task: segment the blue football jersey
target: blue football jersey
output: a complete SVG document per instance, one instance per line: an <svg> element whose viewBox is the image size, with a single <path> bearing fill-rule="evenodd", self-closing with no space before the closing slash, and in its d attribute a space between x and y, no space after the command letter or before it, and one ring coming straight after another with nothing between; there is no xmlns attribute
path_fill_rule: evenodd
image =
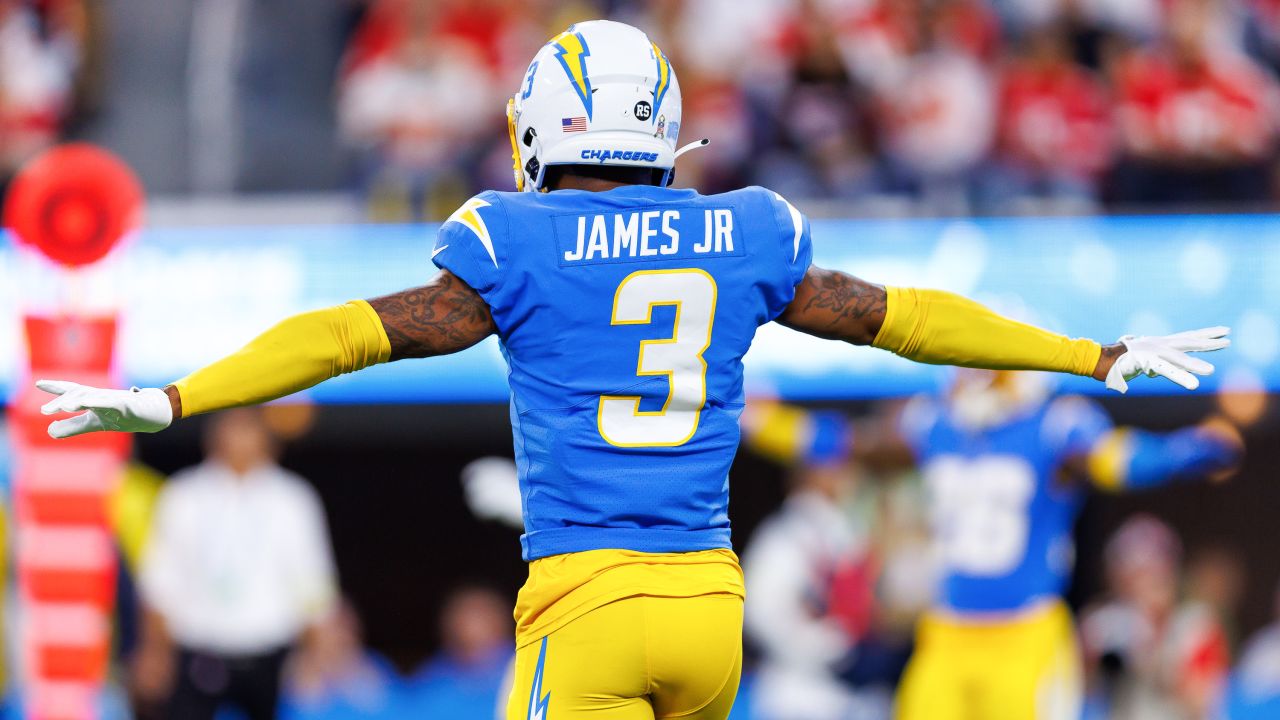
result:
<svg viewBox="0 0 1280 720"><path fill-rule="evenodd" d="M1021 609L1045 598L1058 597L1065 591L1074 562L1073 528L1085 491L1078 482L1064 483L1059 472L1068 457L1088 452L1112 426L1109 418L1097 405L1078 397L1063 397L1026 412L998 426L978 431L965 429L951 420L944 401L923 396L912 400L902 418L902 433L916 454L929 493L932 523L943 565L938 605L955 612L997 612Z"/></svg>
<svg viewBox="0 0 1280 720"><path fill-rule="evenodd" d="M561 190L548 193L483 193L466 202L439 230L433 259L475 289L489 305L509 368L510 410L525 522L522 546L527 561L555 554L610 548L649 552L685 552L729 547L728 472L739 442L738 419L744 405L742 360L759 326L781 314L812 260L808 220L778 195L758 187L705 197L691 190L628 186L604 192Z"/></svg>

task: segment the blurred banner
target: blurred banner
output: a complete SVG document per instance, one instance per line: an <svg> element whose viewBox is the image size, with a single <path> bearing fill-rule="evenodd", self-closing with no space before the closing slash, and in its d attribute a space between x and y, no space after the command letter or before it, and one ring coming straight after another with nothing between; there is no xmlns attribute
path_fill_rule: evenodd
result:
<svg viewBox="0 0 1280 720"><path fill-rule="evenodd" d="M1127 333L1150 335L1225 323L1233 328L1234 347L1214 357L1220 370L1206 386L1280 391L1280 216L1161 216L1157 217L814 221L815 262L882 283L945 288L989 302L1003 311L1066 333L1110 340ZM144 230L80 279L82 301L92 307L95 297L122 299L119 360L124 378L137 385L162 385L234 349L287 314L421 284L435 271L430 262L434 226L362 225L169 228ZM769 324L746 359L749 388L797 399L878 397L935 388L945 370L911 364L886 353L815 340ZM310 392L316 401L352 403L417 402L505 402L507 390L504 366L496 341L492 340L457 356L383 366L326 383ZM6 239L0 246L0 307L41 308L55 271ZM17 312L0 314L0 393L9 397L14 392L16 347L21 337ZM1134 383L1133 393L1167 393L1179 391L1167 382ZM1074 378L1065 381L1069 389L1100 393L1102 385Z"/></svg>

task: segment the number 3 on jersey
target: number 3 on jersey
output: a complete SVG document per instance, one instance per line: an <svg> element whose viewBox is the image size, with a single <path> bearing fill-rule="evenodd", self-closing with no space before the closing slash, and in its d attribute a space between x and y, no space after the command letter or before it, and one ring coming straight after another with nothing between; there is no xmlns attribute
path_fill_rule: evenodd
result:
<svg viewBox="0 0 1280 720"><path fill-rule="evenodd" d="M605 441L617 447L674 447L688 442L697 430L701 411L706 401L706 363L702 356L710 344L718 289L713 278L699 268L634 272L626 277L616 289L611 320L612 325L650 324L653 306L666 305L675 306L674 332L670 338L641 341L636 376L667 376L669 383L668 397L662 408L656 411L640 411L640 396L600 396L597 428Z"/></svg>

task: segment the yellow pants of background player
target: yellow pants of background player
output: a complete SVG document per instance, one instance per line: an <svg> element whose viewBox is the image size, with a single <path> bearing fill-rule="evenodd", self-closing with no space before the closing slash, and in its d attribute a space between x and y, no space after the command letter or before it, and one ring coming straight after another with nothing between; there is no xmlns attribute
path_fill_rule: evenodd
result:
<svg viewBox="0 0 1280 720"><path fill-rule="evenodd" d="M507 708L507 720L654 720L658 718L687 718L691 720L724 720L730 712L738 688L742 655L742 599L734 595L723 594L681 598L638 596L618 600L592 610L517 650L513 691Z"/></svg>
<svg viewBox="0 0 1280 720"><path fill-rule="evenodd" d="M969 621L936 614L927 615L921 622L917 634L917 646L900 686L896 714L897 720L1075 720L1080 716L1081 690L1080 662L1069 611L1061 603L1053 603L1003 621Z"/></svg>

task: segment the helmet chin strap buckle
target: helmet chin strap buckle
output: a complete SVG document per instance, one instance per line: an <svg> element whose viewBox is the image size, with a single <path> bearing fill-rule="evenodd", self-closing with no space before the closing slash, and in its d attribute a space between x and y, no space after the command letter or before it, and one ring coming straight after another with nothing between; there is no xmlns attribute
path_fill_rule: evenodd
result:
<svg viewBox="0 0 1280 720"><path fill-rule="evenodd" d="M703 138L701 139L687 144L675 152L674 158L677 159L689 151L709 145L710 141L709 138Z"/></svg>
<svg viewBox="0 0 1280 720"><path fill-rule="evenodd" d="M673 158L673 166L665 175L662 180L661 186L666 187L671 185L674 181L675 175L674 160L678 158L689 151L709 145L710 141L707 137L687 144L676 151Z"/></svg>

